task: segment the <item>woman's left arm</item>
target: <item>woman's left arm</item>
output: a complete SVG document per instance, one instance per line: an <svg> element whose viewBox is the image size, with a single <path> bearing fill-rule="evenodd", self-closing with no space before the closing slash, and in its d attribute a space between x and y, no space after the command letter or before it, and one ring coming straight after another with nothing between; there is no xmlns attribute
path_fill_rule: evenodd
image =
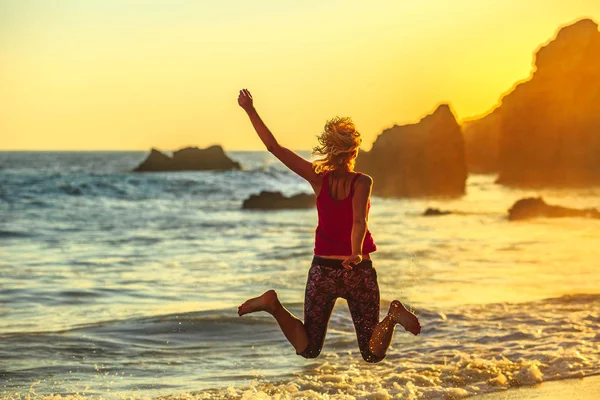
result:
<svg viewBox="0 0 600 400"><path fill-rule="evenodd" d="M321 180L319 176L314 170L311 162L305 159L287 148L280 145L266 125L261 119L253 105L253 100L251 95L247 88L239 91L238 103L246 112L255 130L267 149L272 154L291 170L312 184L319 184Z"/></svg>
<svg viewBox="0 0 600 400"><path fill-rule="evenodd" d="M343 261L343 266L348 269L352 269L351 263L356 265L362 261L362 250L364 239L366 235L367 227L368 203L371 193L373 182L371 177L364 174L358 177L352 200L353 212L353 220L351 236L352 254Z"/></svg>

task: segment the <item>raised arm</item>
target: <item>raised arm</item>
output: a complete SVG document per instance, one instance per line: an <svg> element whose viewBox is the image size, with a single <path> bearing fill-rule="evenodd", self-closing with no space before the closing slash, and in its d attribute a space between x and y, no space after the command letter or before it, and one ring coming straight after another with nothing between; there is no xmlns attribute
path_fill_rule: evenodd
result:
<svg viewBox="0 0 600 400"><path fill-rule="evenodd" d="M368 202L371 194L373 181L371 177L367 175L360 175L357 179L352 200L353 214L353 221L351 235L351 239L352 255L346 258L342 263L345 268L352 269L352 264L359 264L362 260L362 248L367 229Z"/></svg>
<svg viewBox="0 0 600 400"><path fill-rule="evenodd" d="M280 145L260 117L253 105L253 99L248 89L244 89L239 92L238 104L246 111L255 130L267 149L272 154L291 170L312 184L320 184L320 177L315 173L311 162L305 159L287 148Z"/></svg>

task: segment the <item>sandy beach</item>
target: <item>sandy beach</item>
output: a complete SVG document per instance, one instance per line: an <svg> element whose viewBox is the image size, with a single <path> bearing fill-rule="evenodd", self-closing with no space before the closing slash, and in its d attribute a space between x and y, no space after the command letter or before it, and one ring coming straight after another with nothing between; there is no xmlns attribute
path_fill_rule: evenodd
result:
<svg viewBox="0 0 600 400"><path fill-rule="evenodd" d="M579 379L573 379L547 382L531 387L525 387L514 390L509 390L473 397L473 399L482 400L561 400L565 399L578 400L597 400L600 396L600 375L596 375Z"/></svg>

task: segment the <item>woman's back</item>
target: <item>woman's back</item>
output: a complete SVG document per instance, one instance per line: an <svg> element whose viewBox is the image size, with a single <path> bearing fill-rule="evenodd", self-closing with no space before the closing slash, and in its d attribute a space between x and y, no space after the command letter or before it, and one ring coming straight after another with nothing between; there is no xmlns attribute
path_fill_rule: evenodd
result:
<svg viewBox="0 0 600 400"><path fill-rule="evenodd" d="M334 200L339 201L348 198L353 193L353 187L356 182L356 180L361 173L357 172L350 172L343 174L339 174L334 171L329 171L323 174L323 184L327 185L329 197Z"/></svg>
<svg viewBox="0 0 600 400"><path fill-rule="evenodd" d="M351 238L353 222L353 197L357 181L362 173L349 173L341 176L335 171L328 171L323 174L321 187L316 199L318 215L318 225L316 229L314 254L324 256L343 256L352 254ZM367 228L362 249L362 254L369 254L377 249L369 230ZM367 213L371 204L367 203Z"/></svg>

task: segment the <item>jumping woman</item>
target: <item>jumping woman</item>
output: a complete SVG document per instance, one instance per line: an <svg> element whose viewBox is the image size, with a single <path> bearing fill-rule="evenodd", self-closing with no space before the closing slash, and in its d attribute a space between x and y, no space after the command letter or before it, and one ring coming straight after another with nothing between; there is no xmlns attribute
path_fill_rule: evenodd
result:
<svg viewBox="0 0 600 400"><path fill-rule="evenodd" d="M246 88L239 92L238 103L246 111L255 130L268 150L291 170L309 182L315 192L318 215L318 225L316 229L314 254L305 291L304 312L304 323L293 315L280 303L275 290L269 290L260 296L247 300L238 309L239 316L259 311L267 312L275 318L285 336L294 347L297 354L307 358L315 358L321 353L328 324L336 299L340 297L347 300L356 331L361 354L365 361L376 363L384 358L391 342L395 326L399 324L416 336L420 333L421 327L417 317L406 309L400 301L394 300L391 304L387 316L379 323L380 297L376 271L373 267L369 254L377 249L367 226L370 197L373 182L372 177L353 171L361 139L350 118L335 118L327 122L318 140L320 144L313 149L313 154L323 157L312 163L288 149L280 145L261 119L253 105L252 96Z"/></svg>

